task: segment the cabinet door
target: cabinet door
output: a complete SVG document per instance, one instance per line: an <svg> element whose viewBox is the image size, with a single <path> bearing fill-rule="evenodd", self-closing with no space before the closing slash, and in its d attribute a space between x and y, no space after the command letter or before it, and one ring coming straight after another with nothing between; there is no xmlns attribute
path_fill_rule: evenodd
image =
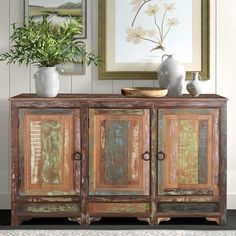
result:
<svg viewBox="0 0 236 236"><path fill-rule="evenodd" d="M75 161L72 157L75 150L80 152L80 132L79 111L69 110L63 110L59 111L55 110L28 110L20 109L20 141L19 145L20 151L20 195L65 195L78 194L80 191L80 161Z"/></svg>
<svg viewBox="0 0 236 236"><path fill-rule="evenodd" d="M158 194L163 195L218 195L219 193L218 187L219 165L219 129L218 125L219 113L219 109L160 109L158 113L159 118L158 123Z"/></svg>
<svg viewBox="0 0 236 236"><path fill-rule="evenodd" d="M90 180L89 185L90 195L149 195L149 176L150 156L149 133L150 131L149 110L143 110L139 109L133 110L91 109L89 115L90 122L89 135L89 139L90 151L89 155L90 169L89 168Z"/></svg>

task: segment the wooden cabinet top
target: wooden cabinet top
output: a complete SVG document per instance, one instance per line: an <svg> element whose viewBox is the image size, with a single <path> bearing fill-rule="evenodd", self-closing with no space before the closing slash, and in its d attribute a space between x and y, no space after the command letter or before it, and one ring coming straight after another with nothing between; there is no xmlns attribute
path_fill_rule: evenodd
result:
<svg viewBox="0 0 236 236"><path fill-rule="evenodd" d="M202 99L223 99L225 100L226 98L216 94L203 94L198 97L192 97L192 96L188 94L184 94L180 96L176 97L166 97L168 96L157 98L129 98L124 96L120 94L64 94L58 94L56 97L52 98L43 98L39 97L35 94L29 93L22 93L11 98L14 99L33 99L42 100L40 99L47 100L67 99L99 99L106 98L133 99L138 99L147 100L147 99L151 100L156 99L154 100L165 99L190 99L190 98L195 100Z"/></svg>
<svg viewBox="0 0 236 236"><path fill-rule="evenodd" d="M171 97L149 98L129 98L119 94L58 94L58 96L53 98L42 98L35 95L37 94L21 94L10 98L11 103L17 106L25 106L36 105L40 104L40 107L45 107L49 105L55 107L76 107L82 104L91 106L93 107L97 105L101 106L120 107L140 107L161 106L159 107L168 106L173 106L184 107L193 105L194 106L212 107L221 105L227 101L227 98L214 94L204 94L197 97L193 97L187 94L177 97Z"/></svg>

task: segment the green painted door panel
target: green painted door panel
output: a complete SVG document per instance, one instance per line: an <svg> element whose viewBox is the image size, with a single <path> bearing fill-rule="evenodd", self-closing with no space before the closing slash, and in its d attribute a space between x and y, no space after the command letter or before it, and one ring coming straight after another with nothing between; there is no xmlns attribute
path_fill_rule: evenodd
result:
<svg viewBox="0 0 236 236"><path fill-rule="evenodd" d="M78 151L80 150L80 138L74 142L77 137L74 131L79 129L79 111L69 110L53 111L55 110L29 110L21 109L20 114L20 135L19 139L20 157L20 195L71 195L80 193L80 179L74 179L74 175L81 176L76 172L80 171L80 167L78 163L74 163L71 157L75 149Z"/></svg>
<svg viewBox="0 0 236 236"><path fill-rule="evenodd" d="M219 113L219 109L158 109L158 153L163 152L165 156L164 160L158 160L158 195L219 195L218 184L218 179L216 178L219 174L219 157L218 153L219 145L219 129L218 125Z"/></svg>
<svg viewBox="0 0 236 236"><path fill-rule="evenodd" d="M150 152L149 135L150 129L149 110L136 109L132 110L121 109L115 110L109 109L91 109L89 115L90 124L89 135L89 164L90 162L89 171L89 191L90 195L149 195L149 170L150 162L142 160L142 154L145 152Z"/></svg>

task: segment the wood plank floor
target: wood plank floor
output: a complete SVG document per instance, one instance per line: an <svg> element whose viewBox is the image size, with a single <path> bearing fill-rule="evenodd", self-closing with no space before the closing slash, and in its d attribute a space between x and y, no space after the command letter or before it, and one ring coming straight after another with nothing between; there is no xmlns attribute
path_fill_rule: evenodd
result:
<svg viewBox="0 0 236 236"><path fill-rule="evenodd" d="M174 218L167 222L163 222L159 225L155 226L150 226L145 222L139 221L135 218L103 218L99 221L95 222L88 226L80 226L78 223L69 221L67 218L36 218L29 221L25 221L17 228L21 229L33 228L37 229L48 228L60 229L69 228L74 229L78 228L101 229L162 229L179 229L202 230L236 230L236 210L228 210L227 215L227 226L219 226L213 222L209 222L203 218ZM0 228L10 228L10 210L0 210Z"/></svg>

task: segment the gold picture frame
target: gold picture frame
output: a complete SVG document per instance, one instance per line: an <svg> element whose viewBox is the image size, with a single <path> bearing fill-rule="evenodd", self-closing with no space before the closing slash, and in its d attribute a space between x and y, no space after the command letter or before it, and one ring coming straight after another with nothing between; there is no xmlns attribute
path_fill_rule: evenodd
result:
<svg viewBox="0 0 236 236"><path fill-rule="evenodd" d="M112 1L116 0L98 0L99 15L98 36L98 53L102 60L99 70L99 80L153 80L157 78L156 70L149 71L135 70L131 70L128 68L129 64L123 67L128 69L124 69L120 68L118 69L114 68L110 69L107 65L110 60L108 58L116 46L116 42L111 42L110 37L109 40L106 38L111 36L111 32L114 30L110 21L111 17L110 16L115 14L115 10L112 7ZM191 79L193 71L200 71L200 75L202 80L208 80L210 76L210 64L209 60L210 50L210 28L209 23L210 5L209 0L193 0L194 4L201 2L200 3L200 7L197 8L200 9L200 23L198 22L200 30L200 35L198 35L201 42L199 48L198 53L200 57L200 68L196 69L187 70L186 79ZM116 25L116 21L115 23L112 25ZM171 2L175 2L174 0ZM128 0L121 0L124 1Z"/></svg>

